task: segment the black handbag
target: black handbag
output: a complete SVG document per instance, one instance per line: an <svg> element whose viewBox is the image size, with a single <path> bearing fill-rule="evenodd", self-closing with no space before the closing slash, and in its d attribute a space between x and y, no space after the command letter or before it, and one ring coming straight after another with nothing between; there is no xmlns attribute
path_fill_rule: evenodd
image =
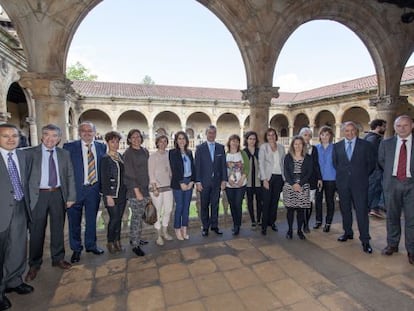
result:
<svg viewBox="0 0 414 311"><path fill-rule="evenodd" d="M151 200L149 200L144 209L143 220L146 224L150 225L154 225L157 221L157 211Z"/></svg>

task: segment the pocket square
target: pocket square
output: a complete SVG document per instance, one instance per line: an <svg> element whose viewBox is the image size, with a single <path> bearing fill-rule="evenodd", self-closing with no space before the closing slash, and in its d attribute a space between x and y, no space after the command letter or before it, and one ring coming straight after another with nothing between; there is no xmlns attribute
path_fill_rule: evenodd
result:
<svg viewBox="0 0 414 311"><path fill-rule="evenodd" d="M222 156L222 154L217 154L216 157L218 157Z"/></svg>

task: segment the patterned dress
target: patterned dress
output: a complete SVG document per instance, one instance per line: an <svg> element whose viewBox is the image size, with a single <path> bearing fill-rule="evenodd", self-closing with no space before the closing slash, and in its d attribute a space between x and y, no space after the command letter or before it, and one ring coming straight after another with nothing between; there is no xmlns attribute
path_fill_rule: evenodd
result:
<svg viewBox="0 0 414 311"><path fill-rule="evenodd" d="M283 194L284 204L286 208L310 208L310 186L308 182L302 186L302 191L298 192L294 191L292 185L286 182L284 183L283 190ZM301 168L303 163L303 159L301 160L297 160L293 159L294 165L294 171L295 181L299 183L301 172Z"/></svg>

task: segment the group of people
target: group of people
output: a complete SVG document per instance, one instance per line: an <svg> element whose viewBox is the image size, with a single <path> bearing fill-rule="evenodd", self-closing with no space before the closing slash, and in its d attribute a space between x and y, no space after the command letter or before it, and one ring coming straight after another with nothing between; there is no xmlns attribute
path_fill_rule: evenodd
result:
<svg viewBox="0 0 414 311"><path fill-rule="evenodd" d="M106 144L96 141L96 128L92 122L84 122L79 125L79 140L65 143L62 148L58 147L62 137L62 129L50 123L42 128L40 145L19 150L19 130L12 124L0 124L0 166L2 186L0 192L2 198L0 213L0 311L12 307L5 293L29 294L34 288L26 283L36 278L43 261L43 249L48 218L50 222L50 249L52 265L65 270L80 261L82 250L99 256L105 252L97 245L96 230L96 218L102 197L109 216L107 231L107 251L112 254L125 251L121 241L121 230L123 214L128 201L131 212L130 234L129 241L133 252L138 256L145 256L142 246L149 242L141 239L145 206L151 201L157 210L157 221L154 226L157 231L156 245L174 239L168 232L169 221L175 204L173 220L176 240L189 240L189 211L194 185L200 196L201 235L207 237L210 231L218 235L224 234L219 227L218 215L220 194L225 191L233 221L232 234L239 235L242 222L242 205L245 195L252 228L260 227L263 235L267 235L267 229L278 231L276 223L278 205L281 194L287 211L287 239L293 239L293 223L296 212L298 237L303 240L310 231L309 222L314 204L316 211L315 230L323 225L322 201L325 194L326 210L323 232L329 232L335 209L335 191L339 196L344 234L337 238L341 243L353 238L352 221L352 206L355 211L363 252L371 253L368 213L376 212L382 197L387 209L387 247L381 252L388 256L398 251L401 233L401 213L405 213L405 241L409 262L414 265L414 211L410 205L414 197L414 145L412 140L413 120L404 114L394 121L395 137L382 140L386 124L384 120L374 120L371 124L373 135L367 135L367 139L359 139L357 125L350 121L343 124L342 129L345 139L333 144L333 129L324 125L319 132L320 145L311 146L312 131L305 127L292 140L287 153L284 146L278 143L278 136L275 129L269 127L264 134L264 142L259 146L258 134L251 130L245 134L243 149L239 135L231 135L225 146L216 142L217 128L211 124L206 130L206 141L196 147L195 157L189 147L189 138L183 130L174 134L174 148L167 151L168 137L160 134L155 141L157 150L151 154L143 145L144 137L139 129L131 129L127 136L127 150L122 154L118 153L121 135L113 130L103 136ZM65 260L64 229L66 213L68 217L70 247L73 252L69 262ZM29 269L23 282L27 256L27 228L29 232ZM81 233L83 213L86 221L83 243Z"/></svg>

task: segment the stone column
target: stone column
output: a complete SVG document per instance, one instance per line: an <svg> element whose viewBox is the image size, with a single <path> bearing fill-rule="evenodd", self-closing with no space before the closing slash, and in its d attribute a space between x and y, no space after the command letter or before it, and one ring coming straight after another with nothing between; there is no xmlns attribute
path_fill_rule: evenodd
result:
<svg viewBox="0 0 414 311"><path fill-rule="evenodd" d="M269 109L271 102L271 98L277 98L279 95L278 91L279 87L265 86L258 86L256 87L251 87L245 90L242 90L243 100L248 100L250 105L250 128L258 134L260 142L262 142L264 134L269 125Z"/></svg>
<svg viewBox="0 0 414 311"><path fill-rule="evenodd" d="M37 126L37 132L40 132L41 127L47 124L52 123L60 127L63 135L62 142L67 141L67 120L65 105L65 101L66 95L74 91L70 86L72 82L66 78L63 74L53 73L20 72L21 79L20 79L19 83L21 87L28 90L35 103L35 111L32 117ZM36 145L38 141L32 141L32 145Z"/></svg>
<svg viewBox="0 0 414 311"><path fill-rule="evenodd" d="M290 125L288 126L289 132L288 136L289 135L288 139L289 137L289 143L288 141L289 145L291 140L292 140L293 136L294 126L292 125Z"/></svg>
<svg viewBox="0 0 414 311"><path fill-rule="evenodd" d="M399 105L408 104L408 96L397 96L387 95L385 96L381 96L375 97L370 99L370 106L377 106L377 115L379 119L384 119L387 123L387 128L386 132L384 136L389 137L393 135L394 131L393 127L394 121L396 117L397 109Z"/></svg>
<svg viewBox="0 0 414 311"><path fill-rule="evenodd" d="M26 121L29 125L30 137L31 146L35 146L39 140L38 138L37 125L33 117L28 117L27 116Z"/></svg>
<svg viewBox="0 0 414 311"><path fill-rule="evenodd" d="M6 112L0 112L0 123L7 123L8 119L11 117L10 112L9 114L6 110Z"/></svg>
<svg viewBox="0 0 414 311"><path fill-rule="evenodd" d="M336 142L340 140L341 134L341 128L342 124L340 123L336 123L335 126L335 140Z"/></svg>
<svg viewBox="0 0 414 311"><path fill-rule="evenodd" d="M153 125L150 125L148 128L148 146L147 144L148 149L149 149L153 148L155 141L154 136Z"/></svg>

